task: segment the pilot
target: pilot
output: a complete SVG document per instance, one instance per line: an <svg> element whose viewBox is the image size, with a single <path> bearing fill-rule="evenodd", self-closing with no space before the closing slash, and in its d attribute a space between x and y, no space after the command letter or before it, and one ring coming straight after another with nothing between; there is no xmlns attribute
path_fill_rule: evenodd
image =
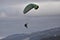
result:
<svg viewBox="0 0 60 40"><path fill-rule="evenodd" d="M28 28L27 24L29 23L25 23L24 25L27 29Z"/></svg>

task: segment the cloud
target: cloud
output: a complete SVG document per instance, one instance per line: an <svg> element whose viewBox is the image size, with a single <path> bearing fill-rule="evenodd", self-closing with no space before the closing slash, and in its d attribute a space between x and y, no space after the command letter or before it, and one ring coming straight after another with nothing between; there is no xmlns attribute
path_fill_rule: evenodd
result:
<svg viewBox="0 0 60 40"><path fill-rule="evenodd" d="M9 6L3 6L0 10L0 18L4 17L4 18L8 17L6 18L12 18L19 17L20 18L21 17L23 13L22 14L22 10L21 6L17 5L11 5Z"/></svg>
<svg viewBox="0 0 60 40"><path fill-rule="evenodd" d="M38 10L34 10L34 9L28 12L28 15L25 16L35 16L48 15L60 15L60 10L59 12L60 8L60 2L35 2L40 6ZM20 3L22 4L18 4L14 5L16 4L12 5L5 5L1 7L0 8L1 17L5 17L3 16L10 18L24 18L25 17L23 13L24 8L28 3L23 4L25 3ZM15 1L16 1L17 0L15 0ZM2 13L1 14L1 12L2 12Z"/></svg>
<svg viewBox="0 0 60 40"><path fill-rule="evenodd" d="M46 3L42 3L40 6L39 12L40 16L42 14L47 15L51 15L49 14L53 15L60 14L60 10L59 12L60 8L60 2L44 2Z"/></svg>
<svg viewBox="0 0 60 40"><path fill-rule="evenodd" d="M60 8L60 2L40 2L42 3L37 2L39 5L39 9L38 10L34 10L34 9L29 12L28 11L28 15L36 16L47 15L60 15L60 10L59 12Z"/></svg>
<svg viewBox="0 0 60 40"><path fill-rule="evenodd" d="M60 0L0 0L0 5L14 5L24 3L35 2L43 2L54 1L60 1Z"/></svg>
<svg viewBox="0 0 60 40"><path fill-rule="evenodd" d="M5 37L0 37L0 39L3 39Z"/></svg>
<svg viewBox="0 0 60 40"><path fill-rule="evenodd" d="M4 13L6 12L1 12L0 15L0 17L5 18L3 17L7 17L8 16Z"/></svg>
<svg viewBox="0 0 60 40"><path fill-rule="evenodd" d="M42 1L60 1L60 0L33 0L34 1L39 1L37 2ZM31 1L33 1L31 0L29 0Z"/></svg>

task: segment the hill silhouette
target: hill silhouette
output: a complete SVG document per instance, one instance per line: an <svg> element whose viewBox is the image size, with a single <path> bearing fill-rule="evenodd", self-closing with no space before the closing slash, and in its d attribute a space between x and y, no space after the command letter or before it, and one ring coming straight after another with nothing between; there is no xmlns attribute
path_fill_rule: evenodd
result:
<svg viewBox="0 0 60 40"><path fill-rule="evenodd" d="M27 35L29 34L16 34L10 35L5 38L1 39L2 40L23 40L29 37L29 40L59 40L60 38L60 27L56 28L54 28L47 30L35 32L31 34Z"/></svg>

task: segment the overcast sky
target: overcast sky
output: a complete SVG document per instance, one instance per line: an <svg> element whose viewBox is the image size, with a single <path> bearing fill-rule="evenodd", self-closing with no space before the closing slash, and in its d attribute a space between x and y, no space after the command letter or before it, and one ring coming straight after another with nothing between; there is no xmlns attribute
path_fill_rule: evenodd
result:
<svg viewBox="0 0 60 40"><path fill-rule="evenodd" d="M35 3L39 5L39 9L37 11L33 9L34 10L30 11L28 15L30 15L37 16L35 15L40 16L41 14L44 15L56 15L54 14L60 15L60 10L59 12L60 8L60 1L58 0L37 0L39 1L33 0L34 1L30 0L0 0L0 17L4 16L3 15L7 17L10 16L8 17L13 17L11 16L16 17L24 15L23 12L24 9L27 4L31 3ZM34 14L33 15L33 13L34 13Z"/></svg>
<svg viewBox="0 0 60 40"><path fill-rule="evenodd" d="M44 30L45 27L46 27L46 30L47 28L51 28L53 26L53 27L59 27L60 26L60 22L59 21L60 21L60 0L33 0L33 1L32 0L0 0L0 37L3 37L3 36L10 35L10 34L16 34L16 33L31 33L31 32L35 32L40 30ZM26 5L30 3L36 3L37 5L39 5L39 9L37 10L32 9L31 11L29 11L26 15L23 14L23 11ZM24 24L25 24L25 22L28 22L29 23L29 25L30 26L29 29L24 28ZM40 17L40 16L49 16L49 15L51 16L51 15L56 15L52 17ZM37 25L38 27L36 27ZM46 26L44 27L44 26ZM41 26L41 27L40 27ZM50 26L51 26L51 27Z"/></svg>

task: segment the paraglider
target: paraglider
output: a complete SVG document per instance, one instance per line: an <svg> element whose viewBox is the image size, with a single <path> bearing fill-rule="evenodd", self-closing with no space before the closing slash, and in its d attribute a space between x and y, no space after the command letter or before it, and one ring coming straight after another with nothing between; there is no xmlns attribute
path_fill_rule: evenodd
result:
<svg viewBox="0 0 60 40"><path fill-rule="evenodd" d="M30 10L34 8L36 10L40 7L36 4L29 4L24 8L23 13L25 14L30 11ZM27 28L28 28L27 23L26 23L23 25Z"/></svg>
<svg viewBox="0 0 60 40"><path fill-rule="evenodd" d="M23 12L25 14L30 11L30 10L34 8L36 10L40 7L36 4L28 4L25 8Z"/></svg>

